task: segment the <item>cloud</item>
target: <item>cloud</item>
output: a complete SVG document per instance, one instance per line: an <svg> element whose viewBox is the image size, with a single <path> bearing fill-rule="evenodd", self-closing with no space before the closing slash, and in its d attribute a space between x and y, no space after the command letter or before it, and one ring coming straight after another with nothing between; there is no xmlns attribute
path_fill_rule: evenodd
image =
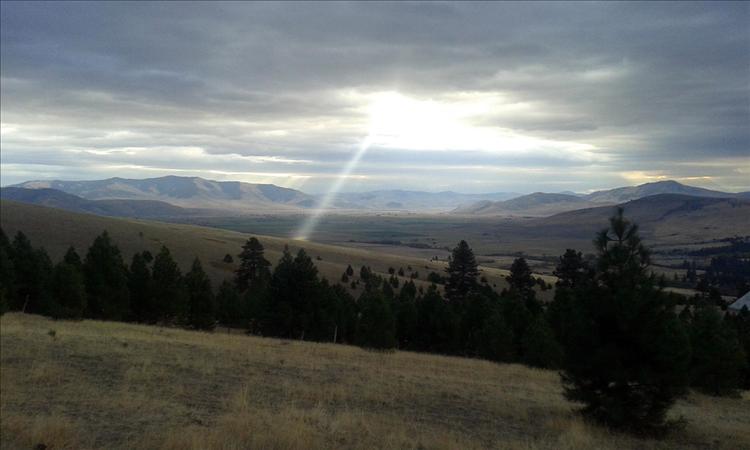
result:
<svg viewBox="0 0 750 450"><path fill-rule="evenodd" d="M22 181L43 167L38 176L91 179L120 170L134 176L183 171L198 175L230 177L242 171L247 181L267 180L275 172L277 181L320 192L351 156L371 125L371 109L383 92L397 93L406 112L390 114L391 127L364 158L347 188L403 187L535 191L538 185L581 190L630 182L626 173L644 173L683 179L730 189L750 189L736 163L750 156L750 66L750 6L746 3L531 3L527 4L435 3L181 3L2 3L0 31L0 89L2 93L2 183ZM438 186L429 175L435 171L451 172Z"/></svg>

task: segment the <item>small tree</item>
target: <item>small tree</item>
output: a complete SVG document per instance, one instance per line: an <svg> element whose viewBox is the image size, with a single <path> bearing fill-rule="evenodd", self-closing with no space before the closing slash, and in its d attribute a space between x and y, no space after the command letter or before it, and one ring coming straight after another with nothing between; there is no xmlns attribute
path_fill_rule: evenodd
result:
<svg viewBox="0 0 750 450"><path fill-rule="evenodd" d="M686 332L648 269L650 260L649 253L640 240L637 226L626 221L620 208L616 215L610 219L610 226L598 234L595 244L598 253L595 283L574 289L571 309L567 319L571 325L564 342L565 352L562 376L566 398L583 404L582 412L589 417L614 427L642 432L660 430L664 424L666 412L676 399L686 391L690 346Z"/></svg>
<svg viewBox="0 0 750 450"><path fill-rule="evenodd" d="M466 298L469 293L475 291L478 285L477 280L479 273L476 260L473 252L466 241L461 240L457 246L453 249L449 265L446 270L448 277L445 287L445 295L451 301L460 301Z"/></svg>

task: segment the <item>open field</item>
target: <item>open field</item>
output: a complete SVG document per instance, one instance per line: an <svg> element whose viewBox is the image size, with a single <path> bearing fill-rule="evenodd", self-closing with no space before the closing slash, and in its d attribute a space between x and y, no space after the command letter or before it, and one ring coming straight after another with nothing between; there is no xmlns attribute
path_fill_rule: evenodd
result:
<svg viewBox="0 0 750 450"><path fill-rule="evenodd" d="M660 441L615 434L581 421L562 397L557 374L516 365L501 365L475 360L405 352L377 353L353 347L221 334L211 334L138 325L90 321L74 322L54 321L37 316L9 313L0 318L0 385L1 441L3 449L30 449L41 442L51 449L121 448L196 449L464 448L571 449L727 449L750 448L750 394L740 399L719 399L693 394L673 408L672 417L685 416L687 428Z"/></svg>

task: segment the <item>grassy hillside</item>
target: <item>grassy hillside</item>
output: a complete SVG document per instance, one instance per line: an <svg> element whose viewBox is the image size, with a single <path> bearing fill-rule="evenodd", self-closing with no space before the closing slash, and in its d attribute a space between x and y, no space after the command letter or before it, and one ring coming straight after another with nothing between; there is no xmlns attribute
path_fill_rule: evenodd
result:
<svg viewBox="0 0 750 450"><path fill-rule="evenodd" d="M223 263L222 259L228 253L236 257L249 234L213 228L130 219L113 218L70 212L52 208L7 201L1 201L0 206L0 224L10 238L20 229L27 234L35 246L44 246L56 262L72 244L83 255L95 237L106 229L120 248L128 262L134 253L146 249L155 254L162 244L167 246L183 269L187 270L193 258L200 257L207 271L215 283L233 275L236 265ZM424 280L430 271L443 272L445 265L443 261L432 262L427 258L421 258L388 254L366 249L359 249L300 241L276 237L258 236L266 250L266 258L274 264L279 260L285 244L294 252L302 246L308 251L322 275L337 283L349 263L358 271L361 265L371 266L377 273L386 274L389 267L403 267L408 278L408 266L419 273L417 284L427 284ZM507 284L503 277L507 272L501 269L484 267L483 275L500 290Z"/></svg>
<svg viewBox="0 0 750 450"><path fill-rule="evenodd" d="M40 317L11 313L0 318L0 382L1 446L5 449L28 449L43 443L49 448L263 449L482 448L549 449L733 449L750 447L750 399L717 399L695 394L678 403L670 416L685 416L687 428L661 441L643 440L610 432L581 422L562 397L557 373L512 365L500 365L483 361L404 352L383 354L346 346L321 344L93 321L57 322Z"/></svg>

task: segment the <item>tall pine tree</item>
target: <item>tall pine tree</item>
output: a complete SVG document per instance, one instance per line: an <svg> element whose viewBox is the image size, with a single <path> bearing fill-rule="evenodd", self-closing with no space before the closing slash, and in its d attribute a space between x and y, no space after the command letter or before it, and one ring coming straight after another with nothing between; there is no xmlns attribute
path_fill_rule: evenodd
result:
<svg viewBox="0 0 750 450"><path fill-rule="evenodd" d="M445 295L450 301L457 302L465 299L469 293L475 291L478 285L477 280L479 273L476 260L473 252L466 241L461 240L457 246L453 249L450 261L447 269L448 277L445 287Z"/></svg>
<svg viewBox="0 0 750 450"><path fill-rule="evenodd" d="M270 277L269 267L270 263L264 258L264 248L257 238L251 236L242 248L242 252L239 255L240 261L240 265L236 272L235 282L238 289L242 292L247 290L257 283L267 281Z"/></svg>

